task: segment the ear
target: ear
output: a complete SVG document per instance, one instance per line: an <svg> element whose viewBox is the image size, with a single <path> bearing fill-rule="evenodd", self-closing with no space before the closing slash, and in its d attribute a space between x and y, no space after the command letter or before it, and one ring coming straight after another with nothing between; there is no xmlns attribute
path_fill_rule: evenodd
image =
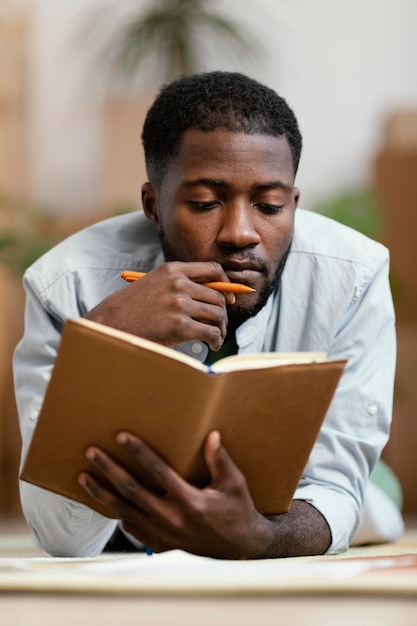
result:
<svg viewBox="0 0 417 626"><path fill-rule="evenodd" d="M157 200L157 192L150 182L147 182L142 185L141 195L142 193L142 204L143 210L148 219L155 223L159 227L158 203Z"/></svg>
<svg viewBox="0 0 417 626"><path fill-rule="evenodd" d="M294 198L295 208L297 208L300 196L300 192L298 188L296 186L294 189Z"/></svg>

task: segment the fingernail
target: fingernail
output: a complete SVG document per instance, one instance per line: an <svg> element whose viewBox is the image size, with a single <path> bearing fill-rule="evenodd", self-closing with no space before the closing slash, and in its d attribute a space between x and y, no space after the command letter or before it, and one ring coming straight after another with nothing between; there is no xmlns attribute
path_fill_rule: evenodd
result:
<svg viewBox="0 0 417 626"><path fill-rule="evenodd" d="M129 440L127 434L122 432L120 433L118 433L116 437L116 441L120 444L123 445L127 444Z"/></svg>
<svg viewBox="0 0 417 626"><path fill-rule="evenodd" d="M96 454L93 448L88 448L85 453L86 458L91 461L94 461L96 458Z"/></svg>
<svg viewBox="0 0 417 626"><path fill-rule="evenodd" d="M86 487L87 485L87 480L85 476L81 474L81 475L78 476L78 482L82 487Z"/></svg>
<svg viewBox="0 0 417 626"><path fill-rule="evenodd" d="M213 431L213 436L212 434L214 447L217 451L221 446L221 439L219 431Z"/></svg>

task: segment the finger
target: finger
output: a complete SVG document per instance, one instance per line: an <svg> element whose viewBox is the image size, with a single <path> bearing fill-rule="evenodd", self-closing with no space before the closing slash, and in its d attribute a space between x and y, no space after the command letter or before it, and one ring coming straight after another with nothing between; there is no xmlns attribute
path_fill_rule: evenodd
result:
<svg viewBox="0 0 417 626"><path fill-rule="evenodd" d="M182 291L187 288L192 284L196 285L207 282L230 282L221 265L213 261L190 262L173 261L166 262L153 270L139 282L143 281L151 276L158 277L158 282L163 281L165 285L165 288L170 287L175 291Z"/></svg>
<svg viewBox="0 0 417 626"><path fill-rule="evenodd" d="M236 300L235 294L230 292L216 292L218 291L207 286L203 283L212 282L230 282L228 277L223 268L219 263L210 261L211 262L191 263L187 263L187 274L192 281L197 284L201 283L204 288L221 294L227 304L230 305L234 304Z"/></svg>
<svg viewBox="0 0 417 626"><path fill-rule="evenodd" d="M129 503L125 501L107 488L88 472L82 472L78 477L78 482L83 489L95 500L103 505L112 512L116 519L129 518L134 513L138 513L139 510L137 506L134 512Z"/></svg>
<svg viewBox="0 0 417 626"><path fill-rule="evenodd" d="M213 328L217 333L217 328L222 341L225 337L227 332L227 326L228 320L224 302L222 306L215 306L205 303L199 302L198 307L194 307L196 310L190 310L190 316L196 321L207 325Z"/></svg>
<svg viewBox="0 0 417 626"><path fill-rule="evenodd" d="M175 326L176 332L171 334L176 340L169 343L168 345L176 344L188 341L194 341L198 340L205 343L214 351L218 351L223 345L226 333L216 326L191 319L184 320L177 318Z"/></svg>
<svg viewBox="0 0 417 626"><path fill-rule="evenodd" d="M172 544L164 538L164 527L158 526L158 519L144 511L137 506L133 506L129 503L117 496L107 489L92 476L86 472L82 472L78 478L78 482L90 496L103 505L110 511L116 519L122 520L124 529L142 543L152 549L153 552L161 552L172 548Z"/></svg>
<svg viewBox="0 0 417 626"><path fill-rule="evenodd" d="M222 307L226 306L224 304L230 305L234 304L236 300L236 295L231 292L224 292L213 288L203 284L194 283L199 291L195 291L194 298L202 302L204 301L211 302L216 305ZM229 280L222 282L230 282Z"/></svg>
<svg viewBox="0 0 417 626"><path fill-rule="evenodd" d="M179 321L183 319L183 324L178 323L177 328L181 330L184 340L194 340L198 339L208 344L211 349L215 351L220 349L226 336L228 320L225 306L220 307L211 305L193 300L188 304L188 308L184 313L184 317L179 317Z"/></svg>
<svg viewBox="0 0 417 626"><path fill-rule="evenodd" d="M198 285L198 286L193 287L193 293L189 295L193 299L187 303L188 307L188 312L191 317L207 323L211 323L219 326L227 324L227 319L226 302L223 294L219 292L215 292L215 298L210 298L206 297L207 291L215 291L205 286Z"/></svg>
<svg viewBox="0 0 417 626"><path fill-rule="evenodd" d="M120 432L116 437L117 442L120 444L134 457L140 471L145 477L171 498L183 501L187 500L195 494L196 489L186 481L150 447L139 438L127 432Z"/></svg>
<svg viewBox="0 0 417 626"><path fill-rule="evenodd" d="M146 486L142 484L104 452L98 448L92 446L86 450L86 457L103 476L115 489L122 499L94 479L87 484L94 489L96 495L90 494L97 499L105 497L107 502L112 502L112 510L117 509L123 518L125 518L125 513L120 513L126 509L126 503L131 503L136 507L140 507L143 511L152 512L159 509L159 498Z"/></svg>
<svg viewBox="0 0 417 626"><path fill-rule="evenodd" d="M223 292L226 302L226 304L230 306L236 303L236 295L233 293L227 292Z"/></svg>
<svg viewBox="0 0 417 626"><path fill-rule="evenodd" d="M173 279L169 285L169 298L164 292L165 306L169 308L168 315L172 322L174 331L177 337L177 343L188 340L197 339L205 342L214 350L218 350L222 345L227 332L228 317L226 307L226 299L222 293L191 281L186 277L182 275Z"/></svg>
<svg viewBox="0 0 417 626"><path fill-rule="evenodd" d="M230 282L230 281L222 266L216 262L210 261L208 262L176 262L166 263L165 266L172 274L171 282L175 281L175 274L179 278L182 276L186 276L188 280L194 284L204 286L205 290L210 289L213 298L213 293L219 293L227 304L231 305L235 303L236 297L234 293L226 292L222 292L208 287L203 283L218 282ZM205 299L209 298L209 292L205 291L205 296L200 296ZM176 284L180 286L181 282Z"/></svg>
<svg viewBox="0 0 417 626"><path fill-rule="evenodd" d="M173 262L173 264L192 280L196 283L213 282L221 281L222 282L229 282L229 279L222 266L220 263L213 261L197 261L195 262Z"/></svg>

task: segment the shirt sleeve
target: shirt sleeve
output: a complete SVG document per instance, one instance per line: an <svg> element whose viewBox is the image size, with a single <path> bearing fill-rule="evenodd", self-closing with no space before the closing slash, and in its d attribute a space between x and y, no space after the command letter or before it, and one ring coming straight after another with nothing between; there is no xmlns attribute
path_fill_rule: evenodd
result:
<svg viewBox="0 0 417 626"><path fill-rule="evenodd" d="M395 318L388 278L389 261L387 256L372 275L358 287L331 344L329 358L348 358L347 365L294 498L307 501L320 511L327 521L332 532L332 542L328 552L337 553L347 549L356 533L359 525L368 479L388 439L391 421L396 354Z"/></svg>
<svg viewBox="0 0 417 626"><path fill-rule="evenodd" d="M14 380L22 441L21 466L24 462L29 447L51 373L61 337L62 323L58 317L49 313L47 303L43 301L34 279L27 272L24 281L26 291L25 332L14 353ZM20 480L20 494L23 513L38 542L43 549L53 556L91 556L100 553L115 529L117 521L106 518L83 505L26 482Z"/></svg>

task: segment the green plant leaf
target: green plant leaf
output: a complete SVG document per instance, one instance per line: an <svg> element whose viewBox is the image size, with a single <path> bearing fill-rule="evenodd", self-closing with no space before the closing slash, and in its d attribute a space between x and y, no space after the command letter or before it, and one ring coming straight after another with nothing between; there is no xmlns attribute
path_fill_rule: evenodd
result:
<svg viewBox="0 0 417 626"><path fill-rule="evenodd" d="M382 213L376 193L371 188L355 188L342 191L324 199L316 204L313 210L344 224L374 239L380 235L384 227L384 223Z"/></svg>
<svg viewBox="0 0 417 626"><path fill-rule="evenodd" d="M259 53L260 43L256 43L254 33L249 34L235 22L217 13L211 0L154 0L144 12L141 6L139 11L133 13L127 21L117 26L117 6L113 4L96 7L89 17L80 33L79 39L89 44L91 49L95 46L95 65L100 71L108 74L110 80L131 78L152 56L156 60L161 80L171 80L183 74L190 74L204 70L207 41L212 40L218 49L227 50L227 57L234 53L240 61L243 55L254 60ZM108 27L113 21L116 25L113 29Z"/></svg>

